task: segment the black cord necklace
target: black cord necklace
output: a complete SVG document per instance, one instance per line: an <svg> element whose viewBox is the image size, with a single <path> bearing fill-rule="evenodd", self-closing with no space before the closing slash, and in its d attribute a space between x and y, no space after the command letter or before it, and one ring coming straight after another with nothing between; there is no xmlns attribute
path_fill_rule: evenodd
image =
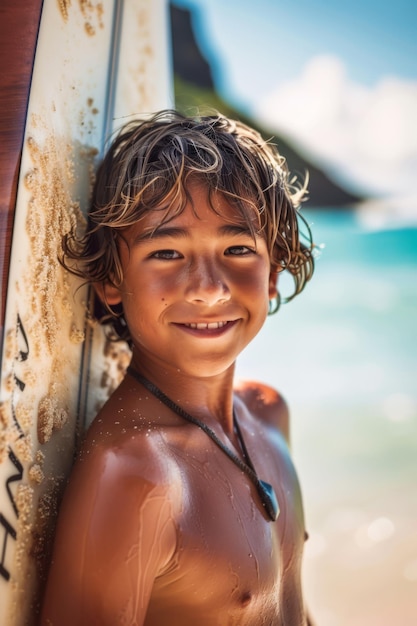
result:
<svg viewBox="0 0 417 626"><path fill-rule="evenodd" d="M227 447L223 443L218 437L213 430L209 428L206 424L188 413L167 396L155 385L130 366L129 366L126 371L138 381L150 392L178 415L187 421L201 428L208 436L230 459L236 466L248 476L255 486L260 497L262 503L269 517L272 521L276 521L280 512L278 501L273 487L268 483L259 479L249 456L235 413L233 415L234 427L246 462L244 462Z"/></svg>

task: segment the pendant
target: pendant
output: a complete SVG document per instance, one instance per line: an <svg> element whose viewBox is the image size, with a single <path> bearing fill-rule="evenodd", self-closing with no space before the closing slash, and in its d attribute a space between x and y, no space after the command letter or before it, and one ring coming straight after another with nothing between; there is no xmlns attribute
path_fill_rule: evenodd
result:
<svg viewBox="0 0 417 626"><path fill-rule="evenodd" d="M258 492L260 496L262 502L269 516L272 521L276 521L279 515L280 510L278 502L274 488L268 483L259 479L258 485Z"/></svg>

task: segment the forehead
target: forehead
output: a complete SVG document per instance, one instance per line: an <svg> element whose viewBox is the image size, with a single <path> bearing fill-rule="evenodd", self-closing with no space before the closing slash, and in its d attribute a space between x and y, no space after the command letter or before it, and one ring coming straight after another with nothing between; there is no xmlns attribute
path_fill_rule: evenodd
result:
<svg viewBox="0 0 417 626"><path fill-rule="evenodd" d="M245 227L253 233L259 228L259 215L255 208L242 200L239 202L231 196L229 197L224 193L218 190L213 190L203 184L194 182L186 187L185 197L167 206L155 207L145 212L141 217L136 226L142 233L151 235L151 233L163 224L168 224L172 226L179 224L184 227L192 227L197 228L201 225L211 225L230 224Z"/></svg>

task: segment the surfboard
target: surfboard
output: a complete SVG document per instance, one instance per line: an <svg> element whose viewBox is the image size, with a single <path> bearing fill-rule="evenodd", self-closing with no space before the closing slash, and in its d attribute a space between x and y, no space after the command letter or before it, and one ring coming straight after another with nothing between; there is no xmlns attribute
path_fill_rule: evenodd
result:
<svg viewBox="0 0 417 626"><path fill-rule="evenodd" d="M59 499L81 435L91 419L120 381L131 356L126 345L107 342L102 328L92 316L92 297L88 288L62 268L58 260L62 237L74 224L82 229L97 163L112 132L131 118L172 105L167 1L163 0L53 0L22 2L9 0L2 7L2 30L15 33L20 23L20 47L16 45L17 65L24 45L28 101L24 106L24 126L15 171L6 171L7 158L0 161L3 173L14 180L8 183L9 203L2 203L1 260L3 267L1 378L0 393L0 625L17 626L36 623Z"/></svg>

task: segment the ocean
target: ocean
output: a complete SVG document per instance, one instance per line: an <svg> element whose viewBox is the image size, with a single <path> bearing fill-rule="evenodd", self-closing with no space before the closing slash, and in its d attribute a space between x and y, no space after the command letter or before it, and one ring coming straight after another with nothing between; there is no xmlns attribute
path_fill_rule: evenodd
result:
<svg viewBox="0 0 417 626"><path fill-rule="evenodd" d="M304 564L304 584L307 603L318 626L417 626L417 226L368 219L367 214L356 210L306 210L302 212L312 229L314 240L321 248L313 278L302 293L269 318L260 334L241 356L237 368L237 376L269 382L285 396L291 411L291 445L303 492L307 529L310 536L306 544ZM284 294L290 289L290 281L283 279L279 285Z"/></svg>

